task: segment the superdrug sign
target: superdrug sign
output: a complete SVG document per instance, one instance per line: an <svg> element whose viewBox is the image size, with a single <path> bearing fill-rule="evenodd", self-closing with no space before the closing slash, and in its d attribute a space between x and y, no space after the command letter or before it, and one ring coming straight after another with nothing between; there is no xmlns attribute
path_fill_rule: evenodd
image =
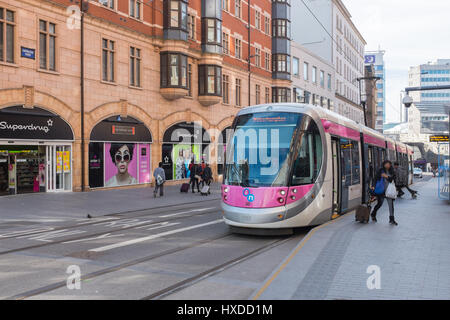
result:
<svg viewBox="0 0 450 320"><path fill-rule="evenodd" d="M11 107L0 110L0 139L4 139L13 140L17 139L36 140L73 140L73 134L69 125L62 119L59 116L39 108L27 109L20 107Z"/></svg>

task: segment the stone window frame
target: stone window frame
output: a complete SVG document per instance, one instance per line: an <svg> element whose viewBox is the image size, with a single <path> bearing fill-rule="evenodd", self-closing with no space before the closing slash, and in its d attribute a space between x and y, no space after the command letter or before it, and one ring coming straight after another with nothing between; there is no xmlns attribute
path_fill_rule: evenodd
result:
<svg viewBox="0 0 450 320"><path fill-rule="evenodd" d="M3 38L4 43L3 50L3 56L0 60L0 64L4 65L15 66L17 63L18 59L19 47L19 43L17 33L17 11L7 6L3 5L0 8L3 12L3 17L0 21L1 24L3 24L3 33L4 31ZM7 48L6 44L7 40L6 35L7 34L6 29L6 25L12 26L13 32L12 57L12 61L7 61ZM13 21L8 21L6 18L6 14L8 11L13 13Z"/></svg>
<svg viewBox="0 0 450 320"><path fill-rule="evenodd" d="M222 77L222 92L223 104L229 105L230 103L230 76L227 74L223 74Z"/></svg>
<svg viewBox="0 0 450 320"><path fill-rule="evenodd" d="M37 17L37 42L36 46L37 56L36 58L37 70L47 72L53 73L57 73L59 56L58 53L58 37L57 33L58 25L55 21L47 19L48 18L43 18ZM46 40L46 66L42 68L41 61L41 45L40 41L41 35L44 35ZM50 53L49 46L50 41L49 40L52 36L54 39L54 53L53 51L54 58L54 67L53 69L49 67L50 61L49 57ZM49 25L53 25L55 29L54 34L49 31ZM45 22L45 30L41 30L41 22Z"/></svg>
<svg viewBox="0 0 450 320"><path fill-rule="evenodd" d="M142 56L143 58L142 52L143 52L142 48L136 46L130 45L129 48L129 61L130 65L129 72L129 83L130 87L137 88L142 88ZM131 69L132 61L134 61L134 76L134 80L132 76ZM139 70L139 79L135 78L137 77L137 70ZM136 62L139 62L139 66L136 65Z"/></svg>
<svg viewBox="0 0 450 320"><path fill-rule="evenodd" d="M129 0L129 15L130 17L139 21L142 21L143 19L143 14L144 0ZM134 8L134 12L137 13L138 11L139 16L136 16L136 14L132 15L131 9ZM139 6L138 10L136 10L138 4ZM132 7L131 2L133 2L133 6Z"/></svg>
<svg viewBox="0 0 450 320"><path fill-rule="evenodd" d="M217 96L222 97L222 67L218 65L208 64L198 65L198 94L201 96ZM211 92L208 90L211 78L211 76L214 81L214 92ZM212 75L210 73L210 71L214 71Z"/></svg>
<svg viewBox="0 0 450 320"><path fill-rule="evenodd" d="M101 36L101 42L100 40L101 50L101 59L100 57L101 62L100 75L101 82L109 84L116 84L117 74L117 41L111 39L105 36ZM104 54L105 50L107 54L107 79L104 78ZM110 76L111 74L110 68L112 66L113 76L111 80ZM113 61L111 66L111 62L110 64L111 53L112 53ZM104 47L104 41L107 41L107 48ZM111 43L113 44L113 49L109 48Z"/></svg>

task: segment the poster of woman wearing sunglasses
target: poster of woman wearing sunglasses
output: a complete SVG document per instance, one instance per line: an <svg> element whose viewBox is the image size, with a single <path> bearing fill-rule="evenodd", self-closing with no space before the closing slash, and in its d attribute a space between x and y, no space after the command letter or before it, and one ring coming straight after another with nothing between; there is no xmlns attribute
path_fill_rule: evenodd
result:
<svg viewBox="0 0 450 320"><path fill-rule="evenodd" d="M109 153L110 157L106 157L105 162L105 175L106 187L111 187L129 185L137 184L137 160L135 144L127 143L105 143L105 155Z"/></svg>

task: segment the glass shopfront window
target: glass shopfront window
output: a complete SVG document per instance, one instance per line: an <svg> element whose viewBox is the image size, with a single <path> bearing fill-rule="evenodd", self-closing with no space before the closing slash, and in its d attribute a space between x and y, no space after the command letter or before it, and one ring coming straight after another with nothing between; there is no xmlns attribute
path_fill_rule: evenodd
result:
<svg viewBox="0 0 450 320"><path fill-rule="evenodd" d="M150 132L144 124L137 120L130 117L122 118L119 116L114 116L104 120L95 126L91 134L89 146L89 185L91 188L123 186L150 183L151 181L151 149L152 137Z"/></svg>

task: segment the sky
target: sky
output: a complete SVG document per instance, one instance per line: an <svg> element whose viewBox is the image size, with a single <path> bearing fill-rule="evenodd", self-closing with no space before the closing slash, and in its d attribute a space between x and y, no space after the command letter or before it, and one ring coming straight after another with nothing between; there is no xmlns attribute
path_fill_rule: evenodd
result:
<svg viewBox="0 0 450 320"><path fill-rule="evenodd" d="M386 83L386 122L400 122L400 91L408 86L408 71L410 66L425 64L429 61L433 61L439 58L450 58L450 0L342 0L352 16L352 20L367 42L366 51L376 50L380 48L385 51Z"/></svg>

